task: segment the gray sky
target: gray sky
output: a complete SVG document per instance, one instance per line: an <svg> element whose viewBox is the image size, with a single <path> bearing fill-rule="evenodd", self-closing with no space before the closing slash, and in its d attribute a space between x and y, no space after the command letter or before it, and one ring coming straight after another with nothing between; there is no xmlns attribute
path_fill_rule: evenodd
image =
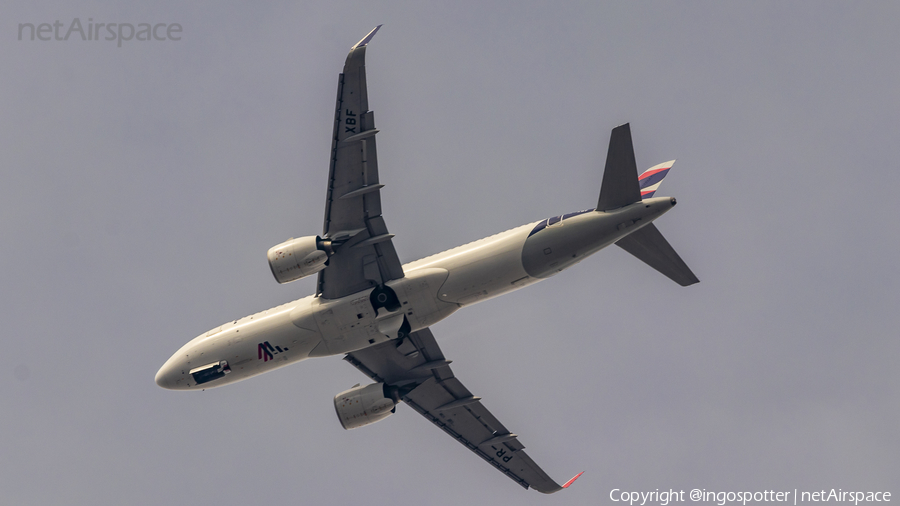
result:
<svg viewBox="0 0 900 506"><path fill-rule="evenodd" d="M0 371L0 500L5 504L391 504L608 504L610 489L807 490L900 490L900 375L898 371L900 312L900 229L891 195L900 184L895 153L900 126L899 7L893 3L744 2L514 3L454 2L439 6L370 0L339 2L23 2L5 7L0 34L0 287L0 315L5 326ZM311 279L281 286L271 278L264 252L287 238L321 232L336 81L349 47L380 22L385 24L368 49L369 101L376 115L384 213L402 261L406 262L528 222L596 205L610 128L631 121L639 169L678 158L659 195L677 196L680 205L656 224L702 281L684 289L614 247L545 282L459 312L432 328L456 374L527 447L530 455L557 481L585 471L574 487L551 498L523 490L407 408L373 426L344 432L334 414L332 396L366 378L338 357L309 360L226 388L197 393L163 391L152 380L159 366L187 340L221 323L309 294ZM70 22L74 18L106 23L179 23L184 29L177 41L17 41L18 23Z"/></svg>

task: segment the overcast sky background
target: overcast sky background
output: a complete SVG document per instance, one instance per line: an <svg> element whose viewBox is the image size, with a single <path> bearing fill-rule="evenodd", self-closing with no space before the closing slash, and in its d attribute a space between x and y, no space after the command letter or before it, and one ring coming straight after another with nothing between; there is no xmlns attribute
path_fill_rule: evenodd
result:
<svg viewBox="0 0 900 506"><path fill-rule="evenodd" d="M886 490L900 495L900 340L900 236L895 199L900 127L900 7L897 3L741 2L516 3L449 2L444 5L371 1L330 2L21 2L4 5L0 33L0 316L4 327L0 367L0 502L6 504L610 504L609 490L700 489L715 490ZM659 194L678 197L679 205L656 224L701 280L699 285L682 288L614 247L541 284L461 311L432 329L458 377L526 445L529 455L559 482L585 470L574 487L550 497L523 490L405 406L380 424L345 432L333 413L332 396L367 378L337 357L310 360L225 388L186 393L163 390L152 381L157 370L187 340L223 323L312 293L312 279L281 286L273 280L264 256L268 248L290 237L321 233L337 77L350 46L383 22L367 53L370 109L375 110L384 215L404 263L535 220L595 206L611 127L630 121L639 169L678 158ZM107 23L180 23L180 41L31 41L17 41L18 23L70 23L74 17Z"/></svg>

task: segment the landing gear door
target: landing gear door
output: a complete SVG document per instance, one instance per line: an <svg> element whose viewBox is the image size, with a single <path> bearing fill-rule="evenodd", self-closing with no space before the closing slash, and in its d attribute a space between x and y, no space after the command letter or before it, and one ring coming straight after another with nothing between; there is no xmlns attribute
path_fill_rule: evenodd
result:
<svg viewBox="0 0 900 506"><path fill-rule="evenodd" d="M192 369L191 368L190 373L197 385L199 385L207 383L223 377L231 372L230 368L227 361L219 361Z"/></svg>

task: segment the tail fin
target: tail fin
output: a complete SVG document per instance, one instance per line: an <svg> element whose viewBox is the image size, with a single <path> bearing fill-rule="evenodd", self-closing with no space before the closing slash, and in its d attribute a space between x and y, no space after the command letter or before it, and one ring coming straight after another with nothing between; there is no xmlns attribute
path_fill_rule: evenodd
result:
<svg viewBox="0 0 900 506"><path fill-rule="evenodd" d="M638 177L640 188L641 199L651 198L657 190L671 168L675 162L675 159L649 168Z"/></svg>
<svg viewBox="0 0 900 506"><path fill-rule="evenodd" d="M654 224L650 223L619 240L615 244L682 286L688 286L699 282L699 280L657 229Z"/></svg>
<svg viewBox="0 0 900 506"><path fill-rule="evenodd" d="M605 211L620 208L653 196L662 181L674 163L674 160L652 167L638 177L629 123L612 129L597 211ZM654 225L650 223L622 238L616 244L639 259L684 287L700 281L674 250Z"/></svg>

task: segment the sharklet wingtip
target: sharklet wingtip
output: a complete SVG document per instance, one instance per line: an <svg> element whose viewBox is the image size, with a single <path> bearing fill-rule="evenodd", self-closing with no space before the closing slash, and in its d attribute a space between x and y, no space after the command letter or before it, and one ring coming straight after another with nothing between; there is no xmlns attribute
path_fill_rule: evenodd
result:
<svg viewBox="0 0 900 506"><path fill-rule="evenodd" d="M582 472L580 472L561 486L562 490L567 488L579 478L584 472L583 470Z"/></svg>
<svg viewBox="0 0 900 506"><path fill-rule="evenodd" d="M377 32L384 24L379 24L373 29L362 39L358 43L351 47L351 51L364 46L368 44Z"/></svg>

